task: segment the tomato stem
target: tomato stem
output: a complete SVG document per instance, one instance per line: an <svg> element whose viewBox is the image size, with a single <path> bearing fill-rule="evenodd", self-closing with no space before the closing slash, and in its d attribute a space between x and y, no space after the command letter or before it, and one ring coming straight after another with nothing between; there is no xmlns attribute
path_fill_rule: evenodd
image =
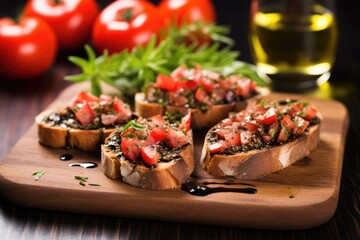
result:
<svg viewBox="0 0 360 240"><path fill-rule="evenodd" d="M54 0L55 5L56 4L59 4L63 1L61 0Z"/></svg>
<svg viewBox="0 0 360 240"><path fill-rule="evenodd" d="M121 18L128 22L131 21L131 20L133 16L133 10L130 8L126 9L121 15Z"/></svg>

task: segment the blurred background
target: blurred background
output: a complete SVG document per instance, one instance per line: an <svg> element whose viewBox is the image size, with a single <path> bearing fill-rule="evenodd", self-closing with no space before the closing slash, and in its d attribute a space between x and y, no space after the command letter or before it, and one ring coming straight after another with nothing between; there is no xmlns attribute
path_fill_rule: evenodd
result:
<svg viewBox="0 0 360 240"><path fill-rule="evenodd" d="M344 1L336 0L337 16L339 31L338 45L336 59L331 78L329 82L341 87L349 81L356 81L360 82L360 79L352 79L360 76L360 49L359 45L360 41L360 19L355 0L350 0ZM240 51L240 60L253 63L249 50L248 36L249 12L251 0L240 0L236 1L224 0L213 0L216 9L217 17L217 23L220 25L228 25L232 28L230 36L235 40L235 44L234 49ZM8 16L15 17L20 11L27 0L2 0L0 3L0 17ZM98 0L99 5L103 8L113 1L107 0ZM158 4L160 0L151 0L152 3Z"/></svg>

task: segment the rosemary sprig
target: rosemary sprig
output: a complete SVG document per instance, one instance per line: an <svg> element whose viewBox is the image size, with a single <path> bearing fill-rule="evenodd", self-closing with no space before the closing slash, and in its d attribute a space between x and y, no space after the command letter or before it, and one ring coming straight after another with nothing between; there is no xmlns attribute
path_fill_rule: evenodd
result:
<svg viewBox="0 0 360 240"><path fill-rule="evenodd" d="M42 175L46 173L47 172L43 170L38 170L40 171L36 171L31 174L34 176L35 181L41 180L39 179L43 176Z"/></svg>
<svg viewBox="0 0 360 240"><path fill-rule="evenodd" d="M88 177L80 176L77 176L79 175L73 177L77 180L79 180L79 184L83 186L86 186L87 183L89 178ZM89 186L101 186L100 184L92 183L88 183Z"/></svg>
<svg viewBox="0 0 360 240"><path fill-rule="evenodd" d="M240 52L231 50L232 39L224 35L230 32L226 26L207 25L200 26L207 31L214 42L211 44L201 44L197 43L189 44L181 40L191 28L199 28L199 24L195 26L187 25L177 29L171 29L158 45L155 35L147 45L135 47L130 51L126 50L110 55L105 51L102 55L97 56L93 48L89 45L85 45L85 49L87 54L87 59L75 56L70 56L69 61L78 66L82 72L77 75L66 76L65 79L69 81L78 82L90 81L91 85L91 92L96 95L102 94L101 81L118 89L121 94L125 97L133 97L135 93L142 91L149 84L155 81L156 77L159 73L169 74L176 68L181 65L185 65L189 67L193 67L198 63L202 68L216 71L224 75L235 74L243 75L252 79L262 86L267 85L257 74L256 69L250 64L236 60L240 56Z"/></svg>

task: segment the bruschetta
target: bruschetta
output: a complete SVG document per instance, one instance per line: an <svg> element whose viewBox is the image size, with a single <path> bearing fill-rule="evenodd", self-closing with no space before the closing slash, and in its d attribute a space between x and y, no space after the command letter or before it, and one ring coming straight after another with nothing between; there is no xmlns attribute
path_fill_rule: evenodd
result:
<svg viewBox="0 0 360 240"><path fill-rule="evenodd" d="M190 112L180 120L172 121L171 118L158 115L148 118L140 118L131 121L121 129L112 132L103 145L101 151L101 166L105 175L112 179L119 179L130 185L144 189L157 190L173 189L178 187L188 180L190 175L194 169L194 156L193 149L192 132L190 128L191 116Z"/></svg>
<svg viewBox="0 0 360 240"><path fill-rule="evenodd" d="M104 140L113 130L122 126L132 119L136 117L132 112L128 104L117 97L113 97L108 95L95 96L88 92L81 91L70 101L68 105L61 109L47 110L37 115L35 121L37 125L39 141L44 146L55 148L76 148L83 151L99 151L100 147Z"/></svg>
<svg viewBox="0 0 360 240"><path fill-rule="evenodd" d="M135 112L141 116L148 117L155 115L162 115L168 112L183 112L184 114L190 109L192 113L192 129L210 128L222 119L226 118L229 112L242 110L253 101L256 101L269 95L269 89L262 87L258 87L255 82L248 78L232 75L234 76L222 77L220 74L213 71L201 69L198 65L194 68L190 69L184 66L180 66L172 72L170 76L162 74L158 75L155 82L147 87L144 92L135 94Z"/></svg>
<svg viewBox="0 0 360 240"><path fill-rule="evenodd" d="M264 100L245 108L246 109L237 113L230 113L228 118L224 119L208 131L205 139L200 161L204 169L212 175L224 177L229 176L241 179L256 179L277 171L287 167L306 156L317 147L319 140L321 117L316 108L305 101L289 101L271 102Z"/></svg>

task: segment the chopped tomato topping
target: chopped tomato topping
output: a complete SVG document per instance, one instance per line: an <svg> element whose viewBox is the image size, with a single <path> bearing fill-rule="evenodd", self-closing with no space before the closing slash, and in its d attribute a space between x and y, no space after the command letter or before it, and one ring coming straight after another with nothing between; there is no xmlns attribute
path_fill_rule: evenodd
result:
<svg viewBox="0 0 360 240"><path fill-rule="evenodd" d="M163 74L159 74L156 79L156 85L160 88L169 91L175 91L177 86L176 85L176 81L171 77L167 76Z"/></svg>
<svg viewBox="0 0 360 240"><path fill-rule="evenodd" d="M187 111L189 112L181 119L180 129L186 132L188 132L188 131L190 128L192 118L191 111Z"/></svg>
<svg viewBox="0 0 360 240"><path fill-rule="evenodd" d="M141 155L143 160L146 165L151 166L156 165L158 162L160 158L160 155L157 150L156 144L147 146L141 148Z"/></svg>
<svg viewBox="0 0 360 240"><path fill-rule="evenodd" d="M94 120L95 116L88 102L84 100L82 103L78 103L74 108L73 106L73 110L76 117L81 123L81 124L85 125L90 123Z"/></svg>
<svg viewBox="0 0 360 240"><path fill-rule="evenodd" d="M317 113L317 109L313 106L308 106L303 109L303 114L304 115L300 116L309 121L310 121L315 118Z"/></svg>
<svg viewBox="0 0 360 240"><path fill-rule="evenodd" d="M209 149L211 153L215 153L219 152L223 149L223 145L219 142L215 142L215 143L209 145Z"/></svg>
<svg viewBox="0 0 360 240"><path fill-rule="evenodd" d="M291 131L295 126L295 124L291 119L290 115L285 115L283 118L282 122L281 123L284 127Z"/></svg>

